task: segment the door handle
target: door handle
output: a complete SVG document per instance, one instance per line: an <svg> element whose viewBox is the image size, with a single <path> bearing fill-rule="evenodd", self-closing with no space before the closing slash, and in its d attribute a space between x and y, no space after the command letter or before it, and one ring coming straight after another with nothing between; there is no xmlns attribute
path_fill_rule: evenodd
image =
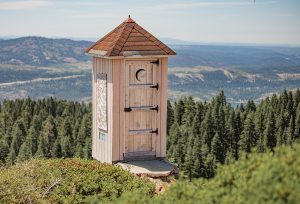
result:
<svg viewBox="0 0 300 204"><path fill-rule="evenodd" d="M153 133L158 134L158 128L155 130L150 131L150 133Z"/></svg>
<svg viewBox="0 0 300 204"><path fill-rule="evenodd" d="M124 110L124 112L131 112L132 110L133 109L129 107L125 107Z"/></svg>
<svg viewBox="0 0 300 204"><path fill-rule="evenodd" d="M158 82L156 85L151 85L150 88L154 88L158 90L159 88Z"/></svg>
<svg viewBox="0 0 300 204"><path fill-rule="evenodd" d="M159 108L158 110L158 105L155 107L150 108L150 110L156 110L158 113Z"/></svg>

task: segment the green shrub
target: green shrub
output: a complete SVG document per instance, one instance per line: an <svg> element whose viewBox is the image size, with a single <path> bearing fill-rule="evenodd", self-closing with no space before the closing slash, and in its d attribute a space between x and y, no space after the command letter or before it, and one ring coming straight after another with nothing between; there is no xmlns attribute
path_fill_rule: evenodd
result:
<svg viewBox="0 0 300 204"><path fill-rule="evenodd" d="M230 204L247 203L251 204L264 203L300 203L300 146L299 144L294 147L281 147L276 149L274 154L271 152L262 154L256 153L233 164L220 166L218 167L216 176L212 179L208 180L204 179L196 179L191 182L178 182L167 190L165 194L152 198L148 198L144 195L130 194L126 193L116 202L121 203L140 203L139 200L141 200L145 203L168 203L173 204L192 203L226 203Z"/></svg>
<svg viewBox="0 0 300 204"><path fill-rule="evenodd" d="M120 197L124 192L137 191L144 194L154 194L154 184L148 181L139 178L123 170L118 167L93 161L78 159L59 159L41 160L35 159L6 168L0 169L0 203L75 203L92 202L93 200L106 201Z"/></svg>

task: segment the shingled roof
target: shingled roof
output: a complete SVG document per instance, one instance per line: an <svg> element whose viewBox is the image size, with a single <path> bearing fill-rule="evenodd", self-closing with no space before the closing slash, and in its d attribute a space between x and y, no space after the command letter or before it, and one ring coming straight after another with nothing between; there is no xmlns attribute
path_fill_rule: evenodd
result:
<svg viewBox="0 0 300 204"><path fill-rule="evenodd" d="M121 24L109 33L99 40L86 50L87 53L92 54L96 54L104 56L129 56L138 55L142 56L153 55L176 55L176 53L171 49L151 34L136 23L133 19L129 17Z"/></svg>

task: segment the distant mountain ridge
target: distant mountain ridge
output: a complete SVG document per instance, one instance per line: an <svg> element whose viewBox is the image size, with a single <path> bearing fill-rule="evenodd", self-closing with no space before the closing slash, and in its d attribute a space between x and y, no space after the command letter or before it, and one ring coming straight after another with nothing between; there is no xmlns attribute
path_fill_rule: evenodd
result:
<svg viewBox="0 0 300 204"><path fill-rule="evenodd" d="M167 44L171 46L177 53L177 57L170 57L169 63L170 67L191 67L200 66L221 67L237 69L249 72L254 71L263 71L267 72L280 71L294 67L298 68L300 65L300 48L294 47L284 47L244 46L214 45L199 45L183 44L188 42L180 40L180 44L171 44L179 41L177 40L168 40ZM62 39L38 37L23 37L14 39L0 40L0 64L30 65L37 66L46 66L67 63L85 62L91 59L88 55L84 54L84 50L92 44L92 41L77 41L69 39Z"/></svg>
<svg viewBox="0 0 300 204"><path fill-rule="evenodd" d="M300 48L295 47L251 46L207 45L169 45L178 55L169 58L169 98L173 100L190 95L203 100L208 100L220 91L224 90L229 102L233 104L239 104L251 99L257 101L266 96L287 89L292 90L300 87ZM29 96L33 98L49 97L50 96L72 100L89 101L91 96L91 56L84 54L84 50L91 45L92 41L78 41L67 39L54 39L39 37L23 37L21 38L0 40L0 102L7 98L12 99Z"/></svg>
<svg viewBox="0 0 300 204"><path fill-rule="evenodd" d="M65 63L85 61L89 60L89 56L84 54L84 49L93 43L89 41L76 41L68 39L52 39L41 37L21 37L21 38L2 40L0 42L0 63L3 64L29 65L40 66L47 66L53 64Z"/></svg>

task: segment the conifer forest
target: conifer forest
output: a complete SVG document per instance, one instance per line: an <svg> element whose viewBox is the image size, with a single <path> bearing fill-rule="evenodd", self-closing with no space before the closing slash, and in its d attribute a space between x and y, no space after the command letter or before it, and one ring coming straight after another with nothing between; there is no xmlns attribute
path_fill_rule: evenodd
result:
<svg viewBox="0 0 300 204"><path fill-rule="evenodd" d="M294 92L285 91L279 95L274 95L263 100L258 105L251 101L246 104L237 107L233 107L227 103L223 91L209 102L196 101L191 97L183 98L175 102L168 101L168 125L167 154L168 160L176 164L185 177L189 179L201 177L206 178L214 177L217 164L228 164L252 152L264 152L270 150L281 144L290 144L300 139L300 89ZM28 98L11 101L7 100L1 104L0 113L0 163L5 166L33 158L62 158L77 157L91 159L91 104L59 100L53 98L34 100Z"/></svg>

